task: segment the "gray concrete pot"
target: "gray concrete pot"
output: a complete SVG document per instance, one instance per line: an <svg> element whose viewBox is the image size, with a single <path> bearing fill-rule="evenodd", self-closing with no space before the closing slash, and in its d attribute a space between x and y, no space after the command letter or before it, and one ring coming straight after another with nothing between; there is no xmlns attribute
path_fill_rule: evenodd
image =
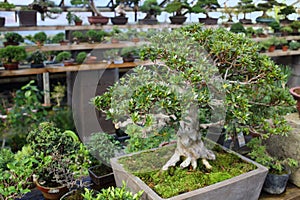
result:
<svg viewBox="0 0 300 200"><path fill-rule="evenodd" d="M257 200L259 197L265 179L268 172L267 168L253 161L234 152L225 149L229 152L237 155L247 162L252 163L257 166L257 169L238 176L215 184L202 188L189 192L178 195L167 199L172 200L183 200L181 199L197 200ZM113 171L116 183L118 187L122 186L122 181L126 182L127 186L131 191L135 193L141 190L144 191L142 199L149 200L164 200L160 196L142 181L142 180L126 171L125 170L122 165L117 162L120 157L111 159L111 164ZM131 156L131 154L125 156Z"/></svg>

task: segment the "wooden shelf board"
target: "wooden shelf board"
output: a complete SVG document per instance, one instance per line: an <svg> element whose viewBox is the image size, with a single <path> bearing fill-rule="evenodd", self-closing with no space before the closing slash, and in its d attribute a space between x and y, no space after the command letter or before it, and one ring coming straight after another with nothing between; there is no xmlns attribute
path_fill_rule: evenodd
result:
<svg viewBox="0 0 300 200"><path fill-rule="evenodd" d="M31 75L40 74L47 72L52 73L66 72L70 71L74 71L95 70L103 69L120 68L131 68L135 67L144 63L145 62L127 62L129 63L117 64L100 63L94 64L87 64L68 66L59 66L49 65L45 68L26 68L15 70L0 70L0 77L17 76Z"/></svg>
<svg viewBox="0 0 300 200"><path fill-rule="evenodd" d="M92 29L96 30L103 29L112 29L114 25L84 25L80 26L70 25L59 25L57 26L36 26L26 27L14 26L10 26L0 27L0 31L34 31L59 30L64 30L62 31L69 30L88 30ZM130 28L134 29L138 29L138 28L142 29L157 28L155 29L164 28L178 28L182 26L183 25L178 25L163 23L165 24L150 25L132 24L122 25L118 25L118 28L122 29L126 29Z"/></svg>
<svg viewBox="0 0 300 200"><path fill-rule="evenodd" d="M273 52L268 52L262 53L260 54L266 55L272 57L286 56L299 55L300 55L300 50L292 50L284 51L280 50L276 50Z"/></svg>
<svg viewBox="0 0 300 200"><path fill-rule="evenodd" d="M79 50L98 49L107 49L120 48L136 46L140 46L144 44L147 44L147 42L138 42L136 43L128 41L124 42L122 41L118 43L96 43L92 44L88 43L72 44L64 45L57 44L45 45L40 47L36 46L26 46L26 50L27 52L31 52L37 49L39 49L42 51L64 51Z"/></svg>

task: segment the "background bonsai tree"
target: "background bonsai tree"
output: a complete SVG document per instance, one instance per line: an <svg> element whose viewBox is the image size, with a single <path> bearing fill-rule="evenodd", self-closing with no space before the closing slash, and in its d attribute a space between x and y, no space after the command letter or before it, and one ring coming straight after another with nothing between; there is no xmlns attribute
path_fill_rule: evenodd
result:
<svg viewBox="0 0 300 200"><path fill-rule="evenodd" d="M175 131L177 138L177 146L174 154L163 167L163 171L176 164L182 155L185 159L179 166L183 168L191 165L195 169L197 165L197 160L201 159L206 168L212 168L208 161L215 159L214 153L205 147L201 137L211 134L211 128L216 132L224 130L227 135L236 138L239 133L247 134L251 133L260 135L265 138L272 134L286 134L289 129L282 115L291 110L294 102L286 87L284 87L286 76L274 62L268 57L258 53L259 47L256 43L240 34L235 34L223 29L202 29L201 25L191 25L153 38L150 46L144 48L141 54L143 58L147 58L154 62L154 67L136 67L132 73L125 76L105 93L93 99L93 104L115 122L116 128L123 127L128 135L143 138L152 133L159 135L171 130Z"/></svg>
<svg viewBox="0 0 300 200"><path fill-rule="evenodd" d="M212 9L220 8L220 6L217 0L198 0L196 4L192 7L192 11L195 13L204 13L206 16L206 18L209 18L209 14L208 16L209 11L214 10Z"/></svg>
<svg viewBox="0 0 300 200"><path fill-rule="evenodd" d="M140 11L146 13L146 15L144 19L156 19L156 16L160 14L161 13L161 9L156 0L145 0L145 1L141 7L140 6Z"/></svg>
<svg viewBox="0 0 300 200"><path fill-rule="evenodd" d="M174 16L183 16L188 13L191 12L191 8L189 2L188 4L187 0L175 0L170 2L166 5L165 10L166 12L170 13L174 13Z"/></svg>
<svg viewBox="0 0 300 200"><path fill-rule="evenodd" d="M238 2L237 9L241 12L243 13L243 18L241 19L246 19L246 14L255 11L255 5L253 4L253 0L242 0Z"/></svg>

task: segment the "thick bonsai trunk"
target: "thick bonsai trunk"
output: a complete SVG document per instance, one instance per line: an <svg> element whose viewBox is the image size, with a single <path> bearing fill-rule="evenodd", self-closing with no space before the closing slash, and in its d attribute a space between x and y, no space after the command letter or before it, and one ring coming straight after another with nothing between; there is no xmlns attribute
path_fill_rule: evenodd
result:
<svg viewBox="0 0 300 200"><path fill-rule="evenodd" d="M185 168L192 164L193 169L196 169L197 165L197 161L200 157L202 159L202 163L204 164L206 168L210 169L211 167L207 160L215 160L215 154L211 151L206 148L201 138L201 135L199 131L199 125L198 114L197 109L190 108L188 112L187 116L180 121L180 127L177 133L178 138L177 141L177 147L174 154L167 163L163 166L162 170L167 170L170 166L175 166L178 161L180 161L180 157L183 156L185 159L180 165L181 168Z"/></svg>

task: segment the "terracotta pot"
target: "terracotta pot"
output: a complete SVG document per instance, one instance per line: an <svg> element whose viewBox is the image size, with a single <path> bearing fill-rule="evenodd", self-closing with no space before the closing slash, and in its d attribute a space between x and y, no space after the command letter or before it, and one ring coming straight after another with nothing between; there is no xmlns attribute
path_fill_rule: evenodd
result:
<svg viewBox="0 0 300 200"><path fill-rule="evenodd" d="M300 86L296 87L289 88L291 89L289 91L290 93L297 102L296 107L299 114L299 118L300 116Z"/></svg>
<svg viewBox="0 0 300 200"><path fill-rule="evenodd" d="M289 47L290 46L284 45L282 47L282 51L287 51Z"/></svg>
<svg viewBox="0 0 300 200"><path fill-rule="evenodd" d="M135 37L130 40L135 43L136 43L140 41L141 40L137 37Z"/></svg>
<svg viewBox="0 0 300 200"><path fill-rule="evenodd" d="M89 15L88 20L91 25L101 24L99 25L106 25L108 23L109 19L108 17L100 16L90 16Z"/></svg>
<svg viewBox="0 0 300 200"><path fill-rule="evenodd" d="M54 188L50 187L46 187L39 184L38 181L36 181L36 185L37 189L41 191L45 199L54 200L60 199L62 196L68 192L68 188L66 186L52 187Z"/></svg>
<svg viewBox="0 0 300 200"><path fill-rule="evenodd" d="M182 24L186 21L187 17L183 16L173 16L169 17L169 18L171 22L171 24Z"/></svg>
<svg viewBox="0 0 300 200"><path fill-rule="evenodd" d="M268 50L270 52L274 52L276 48L276 47L277 46L273 45L269 47Z"/></svg>
<svg viewBox="0 0 300 200"><path fill-rule="evenodd" d="M111 38L111 43L115 43L113 44L118 43L119 43L119 40L115 38Z"/></svg>
<svg viewBox="0 0 300 200"><path fill-rule="evenodd" d="M17 70L19 65L19 63L17 62L13 62L15 63L3 63L4 68L7 70Z"/></svg>
<svg viewBox="0 0 300 200"><path fill-rule="evenodd" d="M76 26L81 26L83 22L84 21L78 21L76 22L75 23Z"/></svg>

